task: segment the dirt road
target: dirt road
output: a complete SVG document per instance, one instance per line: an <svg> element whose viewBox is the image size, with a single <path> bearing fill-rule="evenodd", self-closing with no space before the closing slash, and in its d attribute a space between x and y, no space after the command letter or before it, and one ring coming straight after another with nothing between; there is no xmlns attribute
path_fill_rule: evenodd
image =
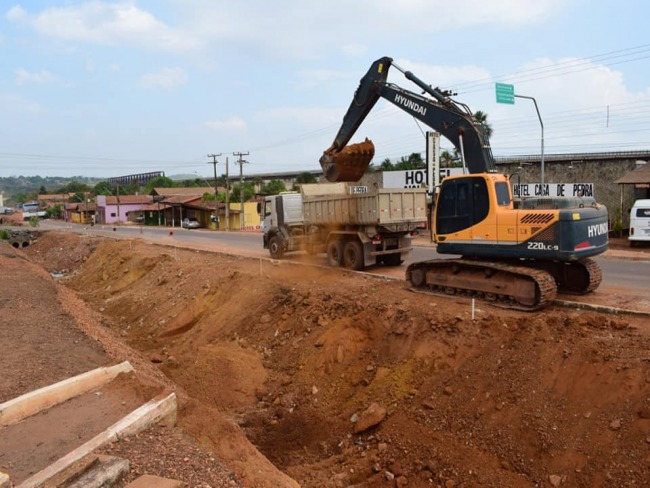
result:
<svg viewBox="0 0 650 488"><path fill-rule="evenodd" d="M413 294L398 282L306 266L148 245L135 241L93 241L69 235L48 233L24 253L50 270L69 271L62 281L99 316L99 327L138 352L185 395L178 425L233 471L243 486L291 486L290 477L306 487L384 486L503 487L556 486L642 486L650 483L650 324L646 316L609 315L557 307L533 314L507 311L479 303L473 321L467 300ZM239 434L243 433L287 478L250 460L258 455ZM255 470L266 469L267 483Z"/></svg>

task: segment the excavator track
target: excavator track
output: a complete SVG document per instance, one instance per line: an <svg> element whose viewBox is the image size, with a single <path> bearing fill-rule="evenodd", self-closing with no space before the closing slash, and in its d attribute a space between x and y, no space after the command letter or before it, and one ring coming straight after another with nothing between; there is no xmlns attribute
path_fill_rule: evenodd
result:
<svg viewBox="0 0 650 488"><path fill-rule="evenodd" d="M330 149L324 152L320 160L321 167L327 180L331 182L353 182L361 179L368 167L375 153L374 143L366 138L365 142L345 146L344 148L339 151Z"/></svg>
<svg viewBox="0 0 650 488"><path fill-rule="evenodd" d="M602 271L599 265L593 259L585 259L575 263L570 263L566 272L564 273L565 279L561 281L556 276L556 281L558 281L558 292L563 293L581 295L589 293L595 290L600 284L602 280Z"/></svg>
<svg viewBox="0 0 650 488"><path fill-rule="evenodd" d="M602 271L597 262L592 259L588 258L579 261L569 262L541 261L527 261L526 265L538 269L545 270L553 276L557 285L558 293L578 295L583 295L591 292L598 288L602 280ZM514 262L510 260L510 265Z"/></svg>
<svg viewBox="0 0 650 488"><path fill-rule="evenodd" d="M406 272L406 278L413 290L446 295L457 295L474 297L491 302L500 307L517 310L530 311L538 310L553 302L557 293L557 285L552 275L546 270L508 264L466 259L439 259L410 264Z"/></svg>

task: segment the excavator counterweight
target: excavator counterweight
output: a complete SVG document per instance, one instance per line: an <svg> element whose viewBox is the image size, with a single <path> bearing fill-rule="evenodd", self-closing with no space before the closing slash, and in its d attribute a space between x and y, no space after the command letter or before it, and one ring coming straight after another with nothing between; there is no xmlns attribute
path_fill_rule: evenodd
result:
<svg viewBox="0 0 650 488"><path fill-rule="evenodd" d="M374 145L371 140L367 139L364 142L348 145L339 151L331 148L324 152L320 159L320 163L325 175L326 179L331 182L351 182L358 181L363 175L367 169L375 153Z"/></svg>

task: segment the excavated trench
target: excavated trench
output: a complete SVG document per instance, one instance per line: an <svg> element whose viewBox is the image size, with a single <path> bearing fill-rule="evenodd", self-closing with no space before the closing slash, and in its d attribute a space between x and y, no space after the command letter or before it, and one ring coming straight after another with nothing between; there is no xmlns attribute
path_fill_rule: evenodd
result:
<svg viewBox="0 0 650 488"><path fill-rule="evenodd" d="M68 250L85 255L64 282L96 310L114 334L142 353L205 409L181 409L179 424L221 456L229 449L218 431L208 429L212 408L232 418L266 457L303 486L490 486L513 487L561 483L567 486L615 486L617 482L642 484L650 480L647 445L650 438L650 369L647 354L650 334L640 319L552 309L532 314L483 308L472 321L469 307L463 301L412 294L399 282L385 282L359 275L319 268L124 242L107 241ZM53 262L58 248L39 241L39 258Z"/></svg>

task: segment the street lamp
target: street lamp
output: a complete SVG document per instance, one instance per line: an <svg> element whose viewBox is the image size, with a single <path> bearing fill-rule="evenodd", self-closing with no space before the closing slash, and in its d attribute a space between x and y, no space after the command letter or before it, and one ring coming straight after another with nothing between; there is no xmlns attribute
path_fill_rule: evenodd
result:
<svg viewBox="0 0 650 488"><path fill-rule="evenodd" d="M541 178L542 192L544 188L545 179L544 146L544 127L540 112L536 101L534 97L514 94L514 97L532 100L534 104L537 113L541 128L541 166Z"/></svg>

